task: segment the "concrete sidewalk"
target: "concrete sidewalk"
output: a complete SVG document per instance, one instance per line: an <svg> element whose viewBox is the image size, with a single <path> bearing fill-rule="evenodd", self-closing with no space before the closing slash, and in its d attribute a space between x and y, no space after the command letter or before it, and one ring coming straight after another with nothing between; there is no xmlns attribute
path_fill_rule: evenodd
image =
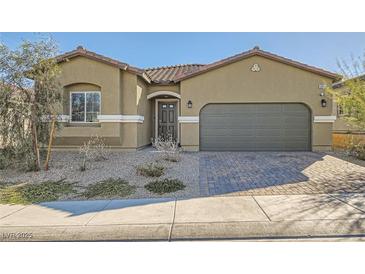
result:
<svg viewBox="0 0 365 274"><path fill-rule="evenodd" d="M18 205L0 205L0 241L62 241L103 240L160 240L164 241L175 240L216 239L260 239L283 238L291 239L311 237L322 237L365 236L365 194L339 194L337 195L287 195L265 196L221 196L198 198L182 200L170 199L105 200L93 201L74 201L52 202L26 206Z"/></svg>

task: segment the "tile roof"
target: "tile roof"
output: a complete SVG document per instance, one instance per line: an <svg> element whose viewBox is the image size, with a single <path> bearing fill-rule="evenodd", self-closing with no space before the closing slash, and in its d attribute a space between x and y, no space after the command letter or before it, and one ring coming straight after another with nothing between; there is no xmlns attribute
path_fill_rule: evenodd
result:
<svg viewBox="0 0 365 274"><path fill-rule="evenodd" d="M182 74L176 76L174 81L177 82L200 74L232 63L248 58L252 56L260 56L276 61L299 68L320 75L331 78L331 79L336 80L341 79L341 76L337 74L312 66L295 61L266 51L262 50L257 46L252 49L241 53L206 65L201 67L197 71L189 72Z"/></svg>
<svg viewBox="0 0 365 274"><path fill-rule="evenodd" d="M238 61L255 55L260 56L289 65L337 80L341 79L340 75L312 66L305 64L261 50L258 46L252 49L241 53L206 65L200 64L185 64L169 66L157 67L142 69L131 66L128 64L87 50L80 46L74 50L63 54L57 57L57 62L64 62L71 58L78 56L82 56L109 64L138 75L149 83L161 84L162 85L178 83L180 81L200 74Z"/></svg>
<svg viewBox="0 0 365 274"><path fill-rule="evenodd" d="M145 69L146 74L149 76L153 83L162 84L174 83L175 78L179 75L191 73L196 71L205 65L199 64L179 64L181 65L168 66L149 68Z"/></svg>
<svg viewBox="0 0 365 274"><path fill-rule="evenodd" d="M56 57L57 62L63 62L67 61L72 58L79 56L81 56L94 60L108 64L133 73L138 75L145 79L150 84L151 80L145 72L144 70L136 67L131 66L128 64L96 53L91 51L87 50L81 46L78 46L75 50L68 52L65 53Z"/></svg>

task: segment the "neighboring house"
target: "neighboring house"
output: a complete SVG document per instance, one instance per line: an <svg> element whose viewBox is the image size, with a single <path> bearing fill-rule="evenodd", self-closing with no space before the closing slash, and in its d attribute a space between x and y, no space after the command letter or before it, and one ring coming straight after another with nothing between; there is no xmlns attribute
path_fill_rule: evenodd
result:
<svg viewBox="0 0 365 274"><path fill-rule="evenodd" d="M335 113L338 117L333 125L333 148L345 148L351 143L351 139L356 142L359 141L365 142L365 129L360 129L353 126L347 122L345 118L346 115L335 103L334 108ZM344 80L343 81L332 84L332 88L341 90L346 88ZM365 81L365 74L358 77L361 81ZM357 78L352 78L355 79Z"/></svg>
<svg viewBox="0 0 365 274"><path fill-rule="evenodd" d="M65 125L56 138L56 146L60 148L76 148L91 136L96 135L103 137L108 145L115 148L134 150L150 144L153 137L170 134L179 142L183 149L188 151L209 150L249 150L253 151L268 150L284 151L291 150L301 151L322 150L330 150L332 145L332 125L336 118L333 113L331 100L323 95L323 88L340 79L339 75L266 52L256 47L250 50L207 65L181 65L144 69L139 69L78 47L76 50L64 54L58 57L62 72L61 82L64 87L63 121Z"/></svg>

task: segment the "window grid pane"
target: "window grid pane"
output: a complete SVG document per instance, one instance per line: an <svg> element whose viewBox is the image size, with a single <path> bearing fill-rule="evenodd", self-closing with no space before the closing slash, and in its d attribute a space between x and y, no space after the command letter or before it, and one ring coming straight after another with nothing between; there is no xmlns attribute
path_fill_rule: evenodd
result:
<svg viewBox="0 0 365 274"><path fill-rule="evenodd" d="M85 94L83 93L72 93L72 97L71 95L72 101L72 118L71 116L72 121L81 122L85 120Z"/></svg>
<svg viewBox="0 0 365 274"><path fill-rule="evenodd" d="M100 110L100 94L98 93L87 93L86 96L86 122L96 122L97 120L97 115L99 114Z"/></svg>
<svg viewBox="0 0 365 274"><path fill-rule="evenodd" d="M78 93L71 93L71 121L76 122L97 122L97 115L100 114L100 94L97 92L82 92Z"/></svg>

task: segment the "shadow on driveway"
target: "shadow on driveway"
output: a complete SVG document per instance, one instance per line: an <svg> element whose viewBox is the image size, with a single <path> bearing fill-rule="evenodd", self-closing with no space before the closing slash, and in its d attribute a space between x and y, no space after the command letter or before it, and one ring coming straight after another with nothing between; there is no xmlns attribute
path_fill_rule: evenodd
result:
<svg viewBox="0 0 365 274"><path fill-rule="evenodd" d="M76 216L88 213L93 213L108 210L123 209L133 207L139 207L153 204L157 204L174 201L174 199L170 198L163 198L159 199L158 198L154 199L136 199L114 200L99 200L77 201L64 201L46 202L38 204L40 206L60 211L72 213L69 217Z"/></svg>
<svg viewBox="0 0 365 274"><path fill-rule="evenodd" d="M323 153L309 152L202 152L200 159L200 192L201 196L217 195L240 192L247 192L247 195L290 194L308 194L342 192L365 192L365 168ZM272 190L266 193L264 189Z"/></svg>

